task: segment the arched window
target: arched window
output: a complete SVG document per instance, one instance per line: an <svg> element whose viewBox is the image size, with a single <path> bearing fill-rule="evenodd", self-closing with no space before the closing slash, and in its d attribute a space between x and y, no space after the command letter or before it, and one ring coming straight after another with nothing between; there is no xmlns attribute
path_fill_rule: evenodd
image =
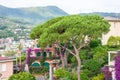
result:
<svg viewBox="0 0 120 80"><path fill-rule="evenodd" d="M44 62L43 65L44 66L49 68L49 63L48 62Z"/></svg>
<svg viewBox="0 0 120 80"><path fill-rule="evenodd" d="M40 67L40 62L36 61L32 63L32 66L36 67Z"/></svg>

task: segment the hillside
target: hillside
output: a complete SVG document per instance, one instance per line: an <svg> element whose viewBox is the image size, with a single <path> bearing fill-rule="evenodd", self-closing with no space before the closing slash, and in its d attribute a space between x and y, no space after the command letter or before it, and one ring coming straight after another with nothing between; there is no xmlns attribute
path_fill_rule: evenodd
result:
<svg viewBox="0 0 120 80"><path fill-rule="evenodd" d="M55 6L38 7L22 8L11 8L5 7L0 5L0 31L1 35L0 33L0 38L12 37L13 36L18 38L19 37L24 36L28 36L29 34L29 33L33 27L46 21L50 19L55 17L68 15L68 14L59 8Z"/></svg>
<svg viewBox="0 0 120 80"><path fill-rule="evenodd" d="M24 8L9 8L2 6L0 6L0 16L8 18L10 21L17 23L25 24L29 24L34 25L39 24L48 20L48 19L52 19L51 18L59 16L68 15L67 13L55 6L40 7L36 7Z"/></svg>

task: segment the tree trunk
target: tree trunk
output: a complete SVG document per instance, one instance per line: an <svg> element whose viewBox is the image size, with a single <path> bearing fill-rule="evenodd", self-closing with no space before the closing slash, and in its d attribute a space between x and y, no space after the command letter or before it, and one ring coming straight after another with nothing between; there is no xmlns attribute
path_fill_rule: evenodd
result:
<svg viewBox="0 0 120 80"><path fill-rule="evenodd" d="M59 51L62 64L62 68L68 67L67 66L67 58L66 53L66 49L65 49L61 47L59 47Z"/></svg>
<svg viewBox="0 0 120 80"><path fill-rule="evenodd" d="M60 51L60 56L62 64L62 68L66 68L65 67L64 57L63 57L61 52Z"/></svg>
<svg viewBox="0 0 120 80"><path fill-rule="evenodd" d="M78 54L77 52L76 57L78 64L77 68L78 80L80 80L80 75L81 65L81 61L79 56L79 52Z"/></svg>
<svg viewBox="0 0 120 80"><path fill-rule="evenodd" d="M67 54L65 50L64 57L65 67L68 67L67 57L66 53Z"/></svg>

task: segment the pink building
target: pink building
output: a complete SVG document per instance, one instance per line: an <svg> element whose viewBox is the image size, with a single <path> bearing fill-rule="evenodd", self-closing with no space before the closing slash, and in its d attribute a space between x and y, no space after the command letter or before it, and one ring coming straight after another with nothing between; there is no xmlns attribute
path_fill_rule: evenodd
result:
<svg viewBox="0 0 120 80"><path fill-rule="evenodd" d="M5 57L0 57L0 80L8 80L8 79L13 73L13 60L9 58Z"/></svg>

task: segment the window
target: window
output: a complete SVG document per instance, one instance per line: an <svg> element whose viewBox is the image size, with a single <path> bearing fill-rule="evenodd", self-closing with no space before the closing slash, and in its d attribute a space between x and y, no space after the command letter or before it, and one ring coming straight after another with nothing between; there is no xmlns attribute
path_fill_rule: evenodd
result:
<svg viewBox="0 0 120 80"><path fill-rule="evenodd" d="M37 57L40 57L41 55L41 53L39 52L37 52Z"/></svg>
<svg viewBox="0 0 120 80"><path fill-rule="evenodd" d="M1 69L1 71L6 71L6 64L4 63L0 65Z"/></svg>
<svg viewBox="0 0 120 80"><path fill-rule="evenodd" d="M43 52L43 57L46 58L47 54L46 52Z"/></svg>

